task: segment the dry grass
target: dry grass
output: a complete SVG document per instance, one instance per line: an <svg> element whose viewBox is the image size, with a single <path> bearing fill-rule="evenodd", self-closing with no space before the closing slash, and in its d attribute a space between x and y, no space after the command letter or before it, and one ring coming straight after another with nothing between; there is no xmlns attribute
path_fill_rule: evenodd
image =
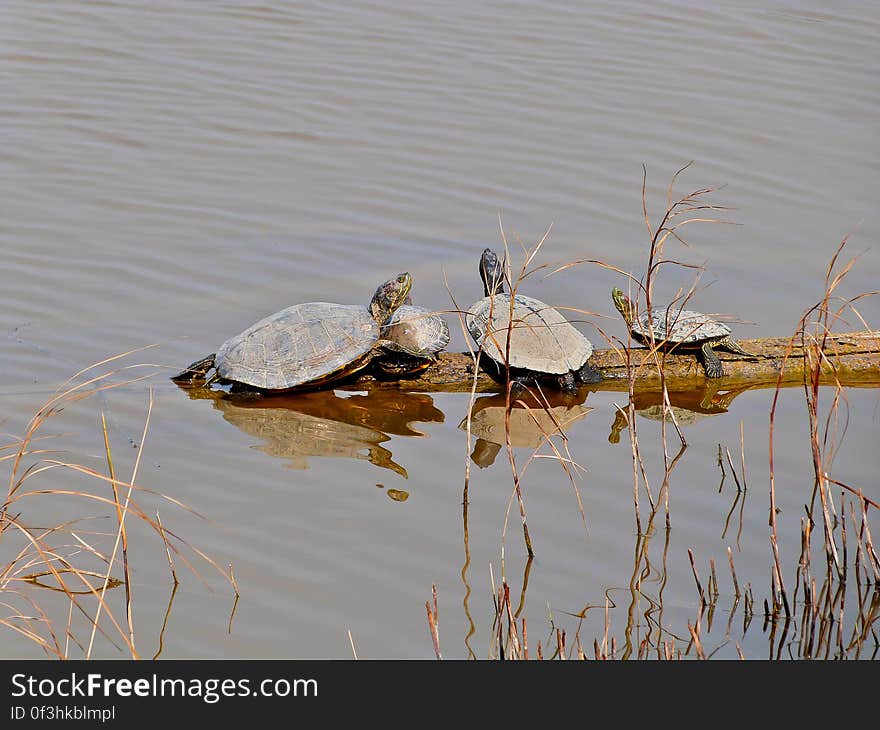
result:
<svg viewBox="0 0 880 730"><path fill-rule="evenodd" d="M740 585L731 547L723 558L729 569L729 580L719 575L715 560L686 551L696 593L696 612L678 631L664 619L663 590L667 581L672 512L669 499L673 473L688 446L669 401L664 374L667 343L652 336L648 348L632 349L633 340L615 340L596 327L627 363L629 407L618 409L627 421L632 461L633 511L637 537L627 606L617 606L607 591L603 601L565 615L576 624L568 631L549 613L547 635L530 649L527 619L522 615L533 549L526 522L522 487L525 469L536 458L555 459L573 484L582 518L585 513L576 479L583 469L571 457L566 440L548 432L522 465L511 443L509 418L505 420L506 445L515 495L519 503L528 555L518 608L514 608L504 564L503 536L500 587L492 581L492 616L488 658L525 660L531 658L655 659L712 658L732 642L737 657L746 658L741 645L732 639L735 619L742 618L742 636L752 628L757 606L762 604L762 625L771 658L875 658L880 650L880 564L869 527L879 504L866 497L859 486L846 484L832 476L833 459L846 431L847 391L835 377L832 387L820 386L821 377L834 367L827 353L833 328L854 319L870 330L856 304L876 291L843 298L838 292L857 259L840 264L845 238L827 266L821 298L803 314L792 335L769 413L768 436L769 583L767 596L757 605L752 584ZM774 441L778 403L789 355L797 343L808 353L803 382L814 483L801 518L795 577L789 582L785 578L776 502L777 476L774 469ZM670 306L681 310L697 291L703 266L667 257L665 247L670 238L689 248L681 229L693 223L727 223L713 216L726 208L706 201L715 188L700 188L677 198L672 189L685 167L674 174L667 189L666 206L656 225L650 223L643 177L642 201L649 242L645 273L640 277L597 259L580 259L555 268L550 275L585 263L618 273L628 279L630 295L641 311L652 312L655 279L667 264L696 271L692 287L678 292ZM663 456L662 473L651 479L642 451L633 397L639 368L658 368L663 407L659 436ZM728 448L718 444L719 493L729 473L736 490L721 533L724 539L738 510L737 547L741 537L746 496L761 484L748 477L744 429L740 422L738 464ZM531 267L548 234L532 248L522 248L523 264L517 272L511 269L510 248L502 227L508 290L513 296L524 280L546 266ZM469 563L466 493L471 471L466 457L464 502L465 606L470 628L465 641L470 657L477 658L469 643L476 629L467 604L471 591L465 576ZM437 586L433 586L433 605L425 604L435 655L441 659ZM605 611L603 635L582 640L583 620L593 610ZM507 409L548 403L539 386L531 390L533 405L512 401L508 366L505 392ZM659 565L651 561L649 546L656 536L661 506L664 517L662 555ZM625 608L625 628L619 638L610 633L612 611ZM480 352L472 352L475 373L469 410L473 405ZM679 437L674 452L666 442L670 429ZM495 343L509 357L510 331L505 342ZM657 593L645 591L645 580L660 586ZM722 595L733 596L729 607L718 606ZM823 540L817 545L813 533L819 524ZM645 496L650 510L643 515L640 497ZM727 622L718 626L718 611L727 613ZM471 451L469 423L467 453Z"/></svg>
<svg viewBox="0 0 880 730"><path fill-rule="evenodd" d="M152 390L146 404L142 436L130 475L122 478L114 461L110 434L104 414L100 413L105 470L88 465L65 452L40 448L47 440L59 438L45 433L53 419L79 402L109 390L141 381L153 374L154 365L124 363L136 350L109 358L75 374L35 411L22 436L1 448L6 452L0 459L10 467L7 494L0 510L0 531L5 557L0 558L0 602L7 612L0 624L39 646L46 655L60 659L92 657L98 650L97 638L133 658L140 658L134 616L135 597L131 578L133 555L130 541L132 530L144 530L154 535L165 550L175 591L178 580L175 557L203 581L191 557L210 565L231 581L232 577L205 554L162 524L158 512L150 514L141 502L147 497L196 515L192 509L174 498L137 484L141 456L148 438L153 407ZM79 514L98 507L99 515L78 517L46 527L38 524L41 508L72 500ZM92 522L110 520L111 529L93 529ZM174 595L173 590L164 621L166 625ZM114 598L120 586L123 595ZM135 374L148 369L149 375Z"/></svg>
<svg viewBox="0 0 880 730"><path fill-rule="evenodd" d="M776 515L776 477L774 465L774 436L781 385L777 384L769 417L770 543L773 560L770 600L765 604L765 617L774 623L783 622L782 634L787 634L799 594L802 607L799 629L798 648L803 657L859 656L869 633L874 637L875 651L878 641L874 624L880 616L880 563L871 538L869 510L880 505L864 496L861 489L844 484L831 476L834 456L846 428L841 426L841 409L848 410L848 397L826 352L833 327L852 316L866 328L870 329L856 306L857 302L879 292L866 292L850 298L839 296L836 292L857 261L854 257L840 267L840 259L849 238L843 238L827 267L822 294L818 301L803 313L791 338L791 347L798 343L805 349L807 365L804 370L803 389L809 428L810 453L814 476L812 492L801 522L800 549L794 592L790 601L781 566ZM843 635L848 581L855 582L858 604L855 623L848 641ZM822 571L818 579L813 574L813 532L817 521L822 528ZM829 369L835 374L830 403L823 409L821 374ZM856 543L854 552L847 544L847 506L853 523ZM850 577L847 556L854 553L854 577ZM834 487L839 488L839 509L834 506Z"/></svg>
<svg viewBox="0 0 880 730"><path fill-rule="evenodd" d="M545 267L529 268L549 235L549 229L531 249L522 248L523 260L518 270L513 270L511 249L500 218L499 227L504 250L504 285L508 298L498 300L498 306L507 306L508 327L503 331L494 331L490 328L482 345L474 350L465 322L466 310L461 308L447 285L453 304L453 312L457 313L462 333L473 361L473 376L467 409L468 414L465 425L467 455L472 451L472 431L471 416L475 401L480 362L487 342L491 343L503 357L503 385L505 397L505 417L504 422L505 448L511 472L513 487L503 527L502 543L507 532L510 509L515 498L518 506L526 549L529 556L534 556L534 548L529 531L523 494L523 479L530 464L537 459L549 458L559 462L573 487L584 521L585 515L575 475L581 468L571 457L562 425L555 421L553 431L546 430L537 416L531 416L542 437L523 465L519 465L511 437L510 414L513 407L523 408L530 415L535 407L554 420L548 397L538 382L527 386L523 397L513 397L514 379L511 374L510 357L511 337L514 329L526 325L514 314L515 298L525 280ZM463 499L466 514L470 478L470 460L466 454ZM491 322L496 304L496 294L491 294L487 319ZM541 453L546 446L551 453Z"/></svg>

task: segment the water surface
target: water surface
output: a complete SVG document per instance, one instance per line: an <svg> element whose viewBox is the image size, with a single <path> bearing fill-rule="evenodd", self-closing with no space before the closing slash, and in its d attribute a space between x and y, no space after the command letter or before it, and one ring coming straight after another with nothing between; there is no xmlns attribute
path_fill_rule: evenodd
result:
<svg viewBox="0 0 880 730"><path fill-rule="evenodd" d="M469 411L467 394L324 393L263 403L191 398L166 378L259 318L295 302L321 300L366 304L378 283L404 269L413 274L415 303L438 309L465 306L482 295L476 264L484 246L502 247L502 231L517 256L550 231L536 264L596 258L639 276L648 259L641 193L644 165L650 219L659 219L671 174L693 160L675 187L679 194L710 186L728 224L687 226L689 248L670 240L668 255L706 267L692 308L736 315L740 337L784 336L821 296L826 265L843 237L852 234L843 257L861 256L838 292L847 298L875 288L880 278L876 120L880 111L880 11L869 6L830 10L824 3L762 3L710 9L699 3L479 3L243 3L214 8L170 3L59 2L6 2L0 10L2 269L0 276L0 420L4 432L21 435L32 412L74 372L119 352L155 345L122 361L157 365L125 373L150 377L71 406L45 426L75 458L104 469L100 412L105 412L120 473L129 474L140 451L138 482L193 507L206 521L156 499L165 523L233 573L242 593L231 622L233 592L212 567L197 563L208 587L183 568L161 644L164 657L351 657L370 657L431 658L424 603L438 586L444 657L486 656L491 642L492 590L504 574L518 592L528 565L525 611L534 640L550 636L550 617L575 631L570 614L595 604L582 629L585 644L603 633L605 596L613 596L612 633L625 636L629 616L645 613L645 598L632 599L636 531L629 434L613 424L624 393L586 389L563 430L575 469L571 480L553 459L531 460L522 480L536 560L526 561L517 506L510 508L512 481L507 449L458 427ZM671 532L654 531L644 593L664 599L663 625L681 638L695 614L696 590L686 550L693 549L705 580L710 558L722 569L732 548L741 585L750 584L758 601L769 592L768 433L771 388L734 394L683 423L689 446L674 471L670 494ZM780 397L775 432L775 475L785 569L793 576L799 548L798 526L813 483L802 391L788 388ZM622 277L593 265L526 281L528 294L594 313L578 326L596 343L625 332L609 296ZM834 461L834 477L878 499L878 390L851 390L845 435ZM135 617L142 654L156 650L172 587L163 546L146 532L133 539ZM750 489L724 529L734 498L729 474L720 492L719 444L739 460L741 425ZM662 456L660 426L641 403L640 438L655 495ZM694 270L667 268L656 285L660 299L693 282ZM749 658L767 655L767 636L738 622L740 647ZM44 500L32 507L37 521L68 516L79 507ZM8 636L4 656L29 656L39 651L23 638ZM875 298L857 303L865 320L877 327L880 306ZM520 469L532 452L534 437L514 445ZM467 346L456 318L450 318L453 351ZM95 650L102 658L126 655L104 640ZM154 401L147 439L141 439L151 387ZM470 473L466 516L462 509L466 469ZM852 313L840 330L863 327Z"/></svg>

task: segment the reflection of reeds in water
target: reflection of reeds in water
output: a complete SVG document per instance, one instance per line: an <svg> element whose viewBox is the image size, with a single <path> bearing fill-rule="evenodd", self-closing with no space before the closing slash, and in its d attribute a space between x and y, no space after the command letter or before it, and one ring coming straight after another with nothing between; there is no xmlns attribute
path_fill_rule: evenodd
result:
<svg viewBox="0 0 880 730"><path fill-rule="evenodd" d="M507 532L510 509L515 498L519 509L525 546L530 561L535 553L529 532L522 489L522 480L530 464L537 459L549 458L557 462L568 476L580 508L582 519L586 519L574 474L582 468L570 457L565 428L584 417L592 408L582 406L587 390L582 388L579 397L563 396L561 404L559 394L553 391L545 391L538 382L525 386L519 396L515 398L510 363L511 335L519 323L512 312L519 288L524 280L544 267L528 270L550 231L530 250L524 250L524 259L517 275L513 275L509 245L502 225L501 232L504 249L504 268L505 290L509 296L505 305L509 307L506 331L488 329L482 345L476 350L472 349L463 310L450 290L454 311L458 312L461 330L473 361L473 376L466 416L458 426L465 431L469 458L466 458L462 499L463 535L465 559L461 574L465 589L463 607L469 622L469 631L465 643L470 657L476 657L468 642L475 631L468 604L471 590L466 576L470 562L468 520L470 473L471 460L481 467L492 465L503 447L506 451L513 481L513 488L506 510L502 535L503 542ZM503 359L504 392L499 396L491 396L475 399L483 347L489 342ZM516 447L531 447L531 452L522 466L517 463ZM492 303L486 316L488 321L493 321L494 295L490 294ZM505 562L502 557L502 581ZM476 443L471 447L472 437L476 437Z"/></svg>
<svg viewBox="0 0 880 730"><path fill-rule="evenodd" d="M696 613L677 630L664 615L663 593L668 581L668 552L672 518L668 498L674 470L688 445L681 427L726 410L742 389L724 391L711 382L700 392L669 392L664 378L664 344L633 351L631 339L618 343L628 368L629 403L617 411L608 441L617 444L624 429L628 429L632 461L633 504L637 533L625 625L620 641L611 631L614 589L605 589L602 603L587 604L578 611L562 614L577 622L572 632L556 622L560 612L549 616L549 634L530 651L527 619L520 615L527 585L527 568L518 609L514 610L503 558L501 587L492 586L494 612L488 658L710 659L732 642L738 658L746 658L734 634L734 623L740 616L742 638L752 628L754 615L761 610L771 658L875 658L880 650L876 624L880 621L880 564L869 523L879 505L859 488L832 477L833 458L846 431L847 392L837 377L830 359L825 356L833 328L852 316L869 331L856 303L877 291L846 298L835 294L856 260L837 268L846 238L828 265L822 298L804 313L791 339L791 347L803 346L807 355L803 381L814 481L801 523L793 593L784 579L778 531L773 446L778 402L788 356L784 357L769 417L769 537L770 581L768 597L758 606L751 583L740 586L732 549L727 547L728 580L712 558L706 560L688 548L689 567L696 591ZM648 222L644 181L642 195L650 241L647 271L641 280L602 261L583 259L557 268L553 273L586 262L626 275L640 293L650 313L655 275L665 263L700 269L665 257L662 245L670 237L681 241L681 227L691 222L718 222L701 211L722 209L702 201L712 190L706 187L674 201L669 185L666 210L655 228ZM720 533L725 537L738 506L737 548L740 541L746 495L754 490L754 468L749 480L742 422L737 464L729 447L718 445L719 494L729 474L736 490ZM653 490L640 445L636 416L658 421L663 460L658 489ZM504 404L509 416L500 420L502 436L494 442L506 446L525 530L525 513L519 487L522 476L512 450L516 443L509 414L512 406L508 389ZM464 527L465 543L465 610L471 626L465 641L470 658L476 656L470 645L475 629L469 608L467 497L469 465L466 460ZM649 361L660 371L660 389L652 393L635 390L636 370ZM581 627L590 610L605 612L602 634L584 642ZM662 504L665 521L660 562L652 561L649 547L658 529L656 522ZM438 597L434 586L433 609L427 608L436 657L440 658ZM722 595L732 595L725 622L719 626L716 617ZM667 424L679 436L680 446L673 455L667 446ZM548 457L557 459L572 479L571 462L557 448ZM476 420L469 416L460 426L470 435L478 435ZM557 429L546 428L532 455L548 442ZM695 293L699 276L692 287L675 298L682 305ZM650 510L641 514L640 494L646 494ZM825 397L829 371L833 376L829 403ZM525 256L530 263L542 242ZM820 528L822 541L817 544L813 533ZM658 586L656 593L646 590L649 583ZM527 275L525 264L516 283ZM530 567L532 551L526 531ZM540 404L541 392L530 394Z"/></svg>
<svg viewBox="0 0 880 730"><path fill-rule="evenodd" d="M878 645L873 624L880 616L880 561L874 548L869 523L869 508L880 508L878 503L864 496L861 489L843 483L831 477L834 455L845 432L845 413L841 432L841 408L848 408L847 391L837 380L833 387L833 396L824 413L820 403L820 378L828 363L823 354L833 327L848 317L855 317L869 330L856 305L858 301L879 292L863 293L851 298L841 297L835 292L856 262L855 257L838 269L838 261L847 241L845 237L828 265L821 299L804 312L791 338L792 346L796 341L805 347L808 366L804 370L803 387L807 409L814 482L805 517L801 521L801 549L793 595L790 602L780 565L777 529L773 437L780 387L776 390L770 414L770 544L774 560L770 600L765 602L765 621L773 622L774 630L780 619L784 621L778 645L780 652L792 617L793 604L801 594L802 608L798 649L804 657L846 657L852 650L857 657L869 632L874 636L875 652ZM843 621L850 580L857 588L858 616L849 639L844 637ZM813 575L813 533L816 522L821 524L824 571L820 579ZM847 542L847 506L849 510L856 543L854 552ZM848 555L855 553L852 576L848 569ZM833 490L839 488L839 508L835 510ZM873 587L870 595L863 588Z"/></svg>
<svg viewBox="0 0 880 730"><path fill-rule="evenodd" d="M500 373L504 383L503 404L498 400L499 414L488 417L496 433L503 434L503 440L482 438L479 433L473 456L473 461L481 466L492 464L501 446L505 447L514 483L503 530L506 536L510 508L515 497L519 509L525 545L529 556L535 555L529 532L522 490L522 479L530 463L537 458L549 458L557 461L568 476L585 519L574 473L582 468L571 458L564 429L566 425L558 420L554 405L550 400L559 395L552 391L545 391L539 381L527 385L516 381L511 364L511 349L514 332L521 334L534 327L547 327L541 322L526 323L515 314L516 298L524 280L546 267L529 268L549 235L549 229L531 250L523 247L524 258L515 276L510 247L502 225L500 231L504 248L503 273L505 297L496 298L494 291L487 294L490 304L485 316L486 322L496 322L494 307L507 307L509 311L498 319L507 323L506 327L488 326L479 348L475 351L471 347L463 310L459 306L451 292L454 311L458 311L461 329L473 360L473 378L466 418L459 426L466 431L469 452L475 425L474 416L482 410L475 400L477 379L484 350L488 345L501 360ZM524 465L518 466L515 450L518 438L524 429L533 433L529 440L536 444ZM467 492L470 479L470 464L466 460L463 502L467 505ZM592 314L583 310L572 310L587 315ZM584 413L567 420L577 420ZM540 453L545 446L550 453ZM570 402L574 399L570 396L565 396Z"/></svg>
<svg viewBox="0 0 880 730"><path fill-rule="evenodd" d="M82 399L144 378L119 379L145 365L121 365L112 370L98 370L131 354L125 353L96 364L77 373L34 413L22 438L1 448L8 453L0 458L11 466L7 494L0 512L0 530L7 556L0 560L0 602L10 611L0 624L35 643L48 655L67 659L78 653L84 658L92 657L97 636L136 659L141 655L136 645L131 576L132 554L130 532L142 526L159 538L166 552L175 586L178 580L172 559L179 559L202 580L186 553L194 554L217 569L226 578L231 577L210 558L162 524L159 513L148 513L141 500L149 496L196 515L180 501L136 484L142 450L148 434L153 402L151 394L145 415L143 432L129 478L121 478L111 445L111 436L102 413L101 426L106 472L62 457L63 451L41 448L50 437L43 434L47 422ZM79 517L47 526L36 523L42 505L53 506L70 498L82 507L90 505L109 510L109 514L92 517ZM92 529L88 524L95 519L109 519L114 523L111 530ZM122 586L125 596L115 601L109 592Z"/></svg>

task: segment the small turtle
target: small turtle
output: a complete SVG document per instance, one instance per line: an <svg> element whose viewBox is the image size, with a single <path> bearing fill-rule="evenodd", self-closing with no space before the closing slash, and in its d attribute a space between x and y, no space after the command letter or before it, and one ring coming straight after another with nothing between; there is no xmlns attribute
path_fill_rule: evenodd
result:
<svg viewBox="0 0 880 730"><path fill-rule="evenodd" d="M203 380L211 368L216 372L208 382L231 383L236 391L284 391L296 388L313 388L355 373L367 366L375 356L384 354L381 329L409 296L412 280L410 273L402 273L378 287L368 307L321 302L312 302L293 305L263 319L223 343L216 353L199 360L171 379L177 383L187 383Z"/></svg>
<svg viewBox="0 0 880 730"><path fill-rule="evenodd" d="M484 286L484 297L473 304L466 315L466 326L475 341L481 348L490 372L497 377L504 378L505 364L509 360L513 388L518 392L528 383L552 378L566 394L576 394L580 383L598 383L602 378L602 374L587 363L594 350L589 340L568 321L559 311L539 300L518 294L513 299L511 308L511 296L504 292L502 264L494 252L487 248L482 254L479 267ZM509 359L506 355L509 331Z"/></svg>
<svg viewBox="0 0 880 730"><path fill-rule="evenodd" d="M666 308L652 309L650 321L647 313L637 314L636 305L616 286L612 291L613 302L628 326L634 339L643 345L650 346L652 329L654 341L670 350L677 350L681 352L694 352L701 363L707 377L718 378L724 375L722 363L713 348L723 349L733 353L753 358L759 357L744 350L731 336L731 328L703 313L680 309L672 305Z"/></svg>
<svg viewBox="0 0 880 730"><path fill-rule="evenodd" d="M426 309L407 302L399 307L381 330L380 344L386 353L375 358L374 364L383 374L397 377L415 374L427 368L437 357L437 353L448 345L450 338L449 326L441 316Z"/></svg>

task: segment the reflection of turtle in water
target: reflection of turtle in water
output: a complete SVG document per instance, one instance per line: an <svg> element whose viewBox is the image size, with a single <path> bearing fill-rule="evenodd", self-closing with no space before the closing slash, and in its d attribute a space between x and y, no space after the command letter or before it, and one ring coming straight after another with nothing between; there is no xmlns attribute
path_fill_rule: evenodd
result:
<svg viewBox="0 0 880 730"><path fill-rule="evenodd" d="M713 348L723 349L733 353L753 358L759 357L744 350L731 336L730 328L705 314L670 306L666 308L652 308L650 320L647 312L638 315L635 304L616 286L612 291L613 302L628 326L634 339L646 346L651 346L651 332L656 343L663 343L667 349L695 353L703 366L706 377L718 378L723 376L723 365Z"/></svg>
<svg viewBox="0 0 880 730"><path fill-rule="evenodd" d="M213 379L223 383L232 383L235 390L281 391L307 387L313 388L353 374L366 367L376 355L386 352L382 346L381 329L410 295L412 279L409 273L403 273L378 287L368 307L320 302L297 304L264 318L237 335L225 341L216 352L192 364L172 379L181 384L203 380L212 368L215 372Z"/></svg>
<svg viewBox="0 0 880 730"><path fill-rule="evenodd" d="M539 300L519 294L514 295L512 310L510 294L504 293L502 264L494 252L487 248L482 255L479 268L484 287L484 297L473 304L466 315L467 328L477 345L482 348L483 361L490 373L497 379L503 379L509 361L514 393L518 395L527 384L536 381L555 381L563 392L570 395L577 395L579 384L600 382L602 375L587 363L594 350L589 340L568 321L559 311Z"/></svg>
<svg viewBox="0 0 880 730"><path fill-rule="evenodd" d="M557 405L550 401L545 406L530 398L528 405L520 402L512 404L509 419L511 446L537 448L550 436L559 435L594 409L557 396ZM470 458L481 468L490 466L506 442L505 425L506 395L497 394L476 398L471 413L471 433L477 438ZM467 430L468 420L466 416L459 425L460 429Z"/></svg>
<svg viewBox="0 0 880 730"><path fill-rule="evenodd" d="M225 420L260 440L256 448L270 455L287 460L289 466L298 469L308 469L308 457L330 457L366 460L379 467L389 469L407 479L407 470L393 460L391 451L382 445L391 439L391 435L423 436L410 425L416 422L442 422L445 414L434 406L430 395L396 391L379 391L343 398L328 390L260 400L231 396L218 392L208 391L210 398Z"/></svg>
<svg viewBox="0 0 880 730"><path fill-rule="evenodd" d="M679 426L688 426L710 416L726 413L733 399L749 387L741 387L723 391L708 385L704 390L676 391L669 391L668 395L672 413ZM636 413L645 418L659 421L663 420L665 408L661 390L635 392L633 402ZM617 409L608 439L612 443L618 443L620 439L620 432L628 426L627 408ZM666 420L671 420L667 411Z"/></svg>

